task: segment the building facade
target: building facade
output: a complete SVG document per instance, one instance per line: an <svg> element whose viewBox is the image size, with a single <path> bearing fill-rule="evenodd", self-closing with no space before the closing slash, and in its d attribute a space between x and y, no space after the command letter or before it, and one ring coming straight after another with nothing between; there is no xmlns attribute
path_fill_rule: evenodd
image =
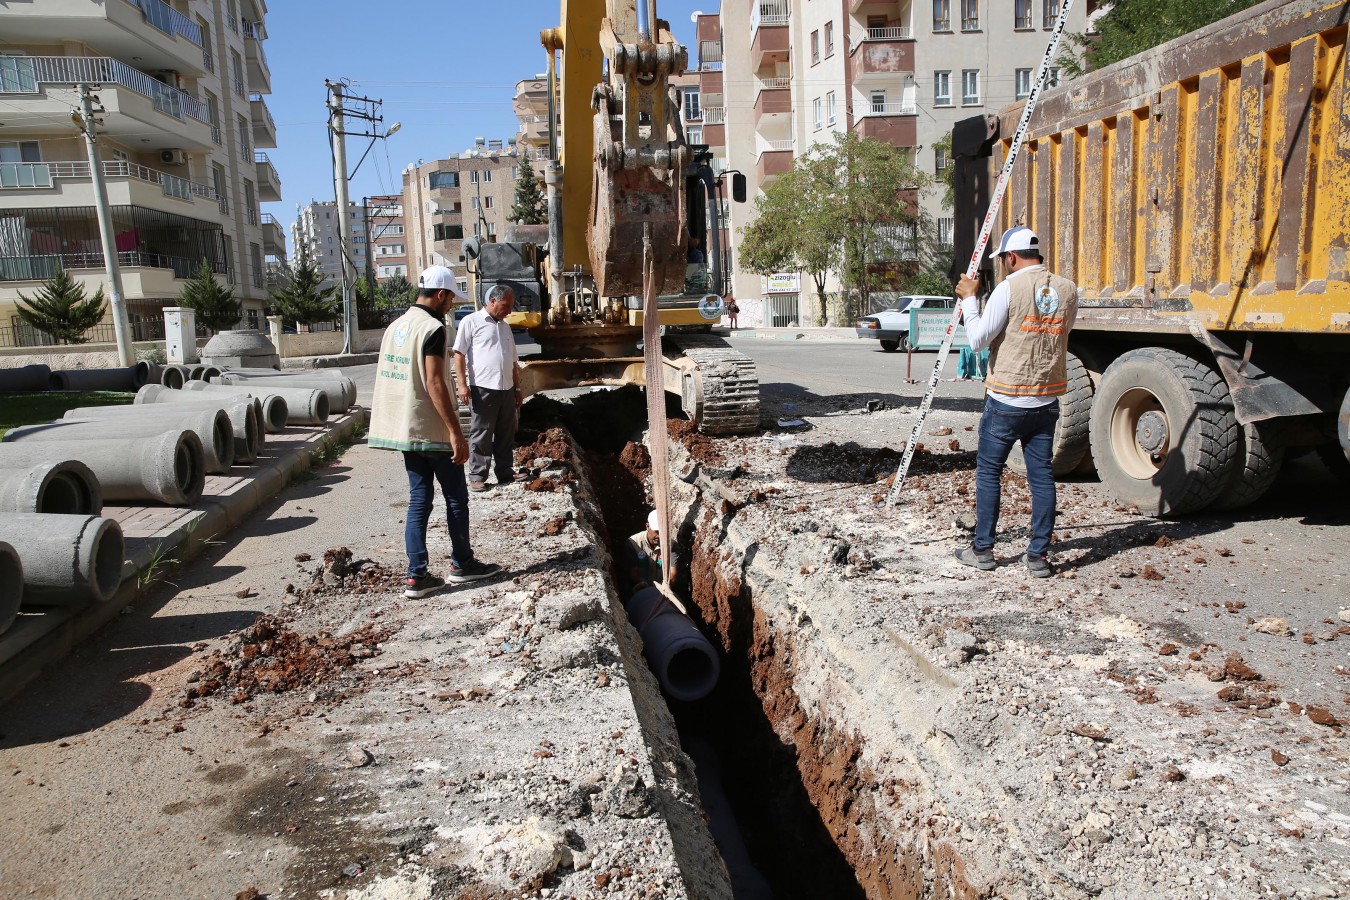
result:
<svg viewBox="0 0 1350 900"><path fill-rule="evenodd" d="M307 205L298 208L296 219L292 225L292 242L297 255L303 246L324 276L323 287L340 283L342 271L341 254L340 220L335 201L312 201ZM368 256L368 233L366 209L356 202L349 202L346 214L350 222L352 271L355 277L364 278Z"/></svg>
<svg viewBox="0 0 1350 900"><path fill-rule="evenodd" d="M795 157L847 130L908 149L916 167L938 177L951 162L938 148L957 120L991 112L1026 96L1046 48L1062 0L927 0L723 0L720 16L701 16L698 23L705 141L724 140L727 167L748 174L752 200L792 166ZM777 326L816 324L823 316L811 294L800 289L809 280L797 272L765 278L736 269L733 281L744 323ZM938 241L950 240L952 219L939 187L921 193L920 205L936 226ZM730 205L733 258L745 228L755 220L755 204L751 202ZM1085 32L1095 3L1073 8L1066 30ZM718 59L716 71L706 65Z"/></svg>
<svg viewBox="0 0 1350 900"><path fill-rule="evenodd" d="M367 259L369 274L378 281L397 276L409 277L406 230L404 220L402 194L368 197L366 201L366 211L369 234Z"/></svg>
<svg viewBox="0 0 1350 900"><path fill-rule="evenodd" d="M259 202L281 200L281 180L264 150L278 146L276 126L266 106L272 80L263 46L266 36L266 0L104 0L39 0L6 7L0 32L0 99L4 107L0 149L0 347L46 344L46 337L21 324L14 310L20 293L31 296L57 269L67 269L91 293L107 283L89 156L70 114L80 105L79 83L90 83L96 96L98 147L133 340L162 338L162 306L177 305L183 287L204 259L222 284L231 285L244 308L244 326L265 327L266 257L284 257L286 245L279 224L260 215ZM95 341L114 340L110 316L88 336Z"/></svg>

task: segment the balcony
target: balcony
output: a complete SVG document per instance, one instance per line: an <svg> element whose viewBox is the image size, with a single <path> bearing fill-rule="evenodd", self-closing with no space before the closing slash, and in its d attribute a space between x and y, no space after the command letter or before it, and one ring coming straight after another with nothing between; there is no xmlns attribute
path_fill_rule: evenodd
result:
<svg viewBox="0 0 1350 900"><path fill-rule="evenodd" d="M874 39L869 37L854 47L850 55L850 66L854 81L882 78L893 79L897 76L913 75L915 70L914 41L907 37L883 38ZM908 29L875 29L882 32L903 32L908 33Z"/></svg>
<svg viewBox="0 0 1350 900"><path fill-rule="evenodd" d="M261 42L265 36L260 23L242 22L246 54L248 85L250 91L264 94L271 93L270 71Z"/></svg>
<svg viewBox="0 0 1350 900"><path fill-rule="evenodd" d="M277 129L273 118L265 102L263 95L257 93L250 95L250 111L254 146L262 148L277 148Z"/></svg>
<svg viewBox="0 0 1350 900"><path fill-rule="evenodd" d="M261 221L263 241L262 245L264 254L270 256L284 257L286 253L286 245L284 232L280 224L272 214L264 213Z"/></svg>
<svg viewBox="0 0 1350 900"><path fill-rule="evenodd" d="M778 16L774 16L760 26L756 26L752 34L750 66L752 71L757 71L767 62L786 60L790 53L790 38L787 15L783 15L780 22ZM758 10L759 6L752 8L752 13Z"/></svg>
<svg viewBox="0 0 1350 900"><path fill-rule="evenodd" d="M275 202L281 200L281 181L277 172L266 153L258 152L253 155L256 167L259 198L266 202Z"/></svg>
<svg viewBox="0 0 1350 900"><path fill-rule="evenodd" d="M756 164L757 184L762 188L766 187L779 177L790 170L793 162L793 141L770 141L761 147Z"/></svg>
<svg viewBox="0 0 1350 900"><path fill-rule="evenodd" d="M897 103L871 104L854 122L852 129L858 135L877 139L897 147L911 147L917 145L917 107L911 104Z"/></svg>
<svg viewBox="0 0 1350 900"><path fill-rule="evenodd" d="M199 202L215 204L219 198L213 187L141 165L120 160L104 160L102 166L110 205L138 206L167 212L204 213L210 207L200 207L195 211L188 207ZM89 161L84 160L37 163L0 163L0 198L23 191L22 204L31 207L66 207L92 205L94 201ZM0 206L14 206L19 202L0 199Z"/></svg>
<svg viewBox="0 0 1350 900"><path fill-rule="evenodd" d="M199 27L187 17L160 0L103 0L99 2L33 3L10 3L3 6L4 40L9 45L49 45L63 41L94 46L114 57L126 59L139 58L139 63L147 70L170 70L188 73L203 72L203 38Z"/></svg>
<svg viewBox="0 0 1350 900"><path fill-rule="evenodd" d="M792 109L791 94L789 89L790 78L775 78L760 80L754 108L755 121L757 128L765 118L772 120L789 117Z"/></svg>
<svg viewBox="0 0 1350 900"><path fill-rule="evenodd" d="M24 117L6 123L5 138L51 131L53 121L70 121L72 84L85 83L100 85L97 95L107 111L101 131L134 146L149 145L146 149L194 147L204 149L212 146L207 104L111 57L70 57L12 56L0 58L0 94L11 107L16 100L23 103ZM55 86L49 92L45 85Z"/></svg>

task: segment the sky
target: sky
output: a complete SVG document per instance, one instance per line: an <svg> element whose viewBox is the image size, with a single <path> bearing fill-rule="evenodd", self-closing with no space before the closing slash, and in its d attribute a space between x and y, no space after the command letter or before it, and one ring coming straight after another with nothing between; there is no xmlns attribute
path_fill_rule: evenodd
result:
<svg viewBox="0 0 1350 900"><path fill-rule="evenodd" d="M265 99L278 127L278 148L266 149L281 178L283 201L262 205L287 226L296 218L296 205L334 199L333 171L327 139L324 80L350 79L350 92L383 101L384 129L400 121L399 132L375 144L352 180L350 199L401 191L401 169L420 159L430 160L469 150L476 137L508 141L518 130L512 104L517 81L546 71L547 60L538 38L540 30L560 24L559 0L382 0L331 0L323 4L286 0L275 0L268 6L266 52L274 92ZM690 48L691 64L695 55L693 11L716 12L721 0L657 0L657 16L670 22L676 38ZM350 172L370 141L349 136L347 148Z"/></svg>

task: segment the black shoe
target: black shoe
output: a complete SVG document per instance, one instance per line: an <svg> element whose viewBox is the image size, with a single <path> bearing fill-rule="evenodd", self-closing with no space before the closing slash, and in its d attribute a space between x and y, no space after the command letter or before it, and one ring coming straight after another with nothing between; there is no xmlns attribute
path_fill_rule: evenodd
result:
<svg viewBox="0 0 1350 900"><path fill-rule="evenodd" d="M418 576L409 576L406 580L404 594L405 598L420 598L444 588L446 584L445 580L437 576L428 573Z"/></svg>
<svg viewBox="0 0 1350 900"><path fill-rule="evenodd" d="M498 574L501 570L500 565L473 560L461 566L451 566L447 579L450 583L459 584L485 579Z"/></svg>
<svg viewBox="0 0 1350 900"><path fill-rule="evenodd" d="M1033 577L1042 578L1049 578L1055 573L1045 556L1033 556L1029 554L1024 554L1021 560Z"/></svg>
<svg viewBox="0 0 1350 900"><path fill-rule="evenodd" d="M963 547L957 550L954 555L957 561L965 565L988 571L997 568L997 561L990 550L977 550L973 547Z"/></svg>

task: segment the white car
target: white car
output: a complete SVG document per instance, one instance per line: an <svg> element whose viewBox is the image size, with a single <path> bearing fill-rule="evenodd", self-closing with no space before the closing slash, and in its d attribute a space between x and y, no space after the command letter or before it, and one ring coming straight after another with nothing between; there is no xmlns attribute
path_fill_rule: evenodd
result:
<svg viewBox="0 0 1350 900"><path fill-rule="evenodd" d="M955 301L953 297L922 295L906 295L898 298L895 307L859 319L855 330L858 337L878 340L883 351L889 352L909 350L910 310L916 308L954 308Z"/></svg>

